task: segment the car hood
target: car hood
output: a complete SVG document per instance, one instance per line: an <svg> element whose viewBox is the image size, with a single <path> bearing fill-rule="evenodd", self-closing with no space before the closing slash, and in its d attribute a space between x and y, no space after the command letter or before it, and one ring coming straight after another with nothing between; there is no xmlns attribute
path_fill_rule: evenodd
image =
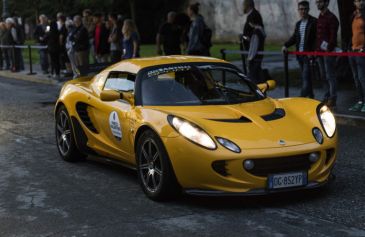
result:
<svg viewBox="0 0 365 237"><path fill-rule="evenodd" d="M222 137L231 140L243 149L258 149L273 148L287 146L294 146L316 142L312 134L312 130L318 123L318 119L315 112L315 108L301 111L295 111L284 103L278 100L268 98L263 100L255 102L232 105L194 106L159 107L155 109L170 115L178 116L191 122L197 125L207 132L212 137Z"/></svg>

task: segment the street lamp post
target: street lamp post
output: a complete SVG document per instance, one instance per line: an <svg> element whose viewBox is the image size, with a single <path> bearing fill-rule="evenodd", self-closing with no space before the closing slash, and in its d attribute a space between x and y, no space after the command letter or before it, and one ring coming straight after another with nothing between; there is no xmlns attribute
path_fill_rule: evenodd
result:
<svg viewBox="0 0 365 237"><path fill-rule="evenodd" d="M7 0L3 0L3 9L2 16L5 20L6 17L8 17L8 13L7 10L8 12L7 8L8 10L7 4Z"/></svg>

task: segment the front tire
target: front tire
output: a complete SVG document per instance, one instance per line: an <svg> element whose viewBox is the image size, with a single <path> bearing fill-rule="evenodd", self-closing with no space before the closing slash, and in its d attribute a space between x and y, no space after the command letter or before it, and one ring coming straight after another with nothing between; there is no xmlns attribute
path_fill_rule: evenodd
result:
<svg viewBox="0 0 365 237"><path fill-rule="evenodd" d="M139 181L144 192L149 198L155 201L164 201L173 198L179 193L180 189L166 150L161 140L157 134L150 130L146 130L140 137L137 144L137 169Z"/></svg>
<svg viewBox="0 0 365 237"><path fill-rule="evenodd" d="M56 115L56 124L55 128L56 142L59 154L63 160L70 162L74 162L82 160L86 156L80 152L77 147L74 136L72 122L67 110L64 105L61 105L59 109L57 110Z"/></svg>

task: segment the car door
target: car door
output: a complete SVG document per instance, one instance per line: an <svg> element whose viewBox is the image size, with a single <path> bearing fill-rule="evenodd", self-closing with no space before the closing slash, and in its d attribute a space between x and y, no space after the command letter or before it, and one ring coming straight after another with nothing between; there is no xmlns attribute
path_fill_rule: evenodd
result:
<svg viewBox="0 0 365 237"><path fill-rule="evenodd" d="M96 121L99 132L98 144L95 145L98 152L106 156L126 161L133 162L133 150L130 133L130 119L131 111L133 108L128 102L122 99L115 101L108 102L104 101L101 101L100 97L95 97L96 100L93 105L92 113L95 121ZM135 75L127 72L122 72L110 71L105 81L105 83L102 90L114 90L120 92L134 92Z"/></svg>

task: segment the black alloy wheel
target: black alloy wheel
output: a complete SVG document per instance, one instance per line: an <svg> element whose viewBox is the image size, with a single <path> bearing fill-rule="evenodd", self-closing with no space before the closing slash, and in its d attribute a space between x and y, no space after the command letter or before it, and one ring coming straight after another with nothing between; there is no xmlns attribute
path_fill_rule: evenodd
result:
<svg viewBox="0 0 365 237"><path fill-rule="evenodd" d="M137 150L137 164L138 176L142 189L149 198L156 201L162 201L170 199L176 196L180 190L179 186L178 184L168 156L162 142L156 133L150 130L146 130L141 136L138 141Z"/></svg>
<svg viewBox="0 0 365 237"><path fill-rule="evenodd" d="M65 161L74 162L79 160L85 157L78 149L76 145L75 140L73 133L73 129L71 119L66 109L63 105L57 110L56 117L56 125L55 129L56 141L57 147L60 155Z"/></svg>

